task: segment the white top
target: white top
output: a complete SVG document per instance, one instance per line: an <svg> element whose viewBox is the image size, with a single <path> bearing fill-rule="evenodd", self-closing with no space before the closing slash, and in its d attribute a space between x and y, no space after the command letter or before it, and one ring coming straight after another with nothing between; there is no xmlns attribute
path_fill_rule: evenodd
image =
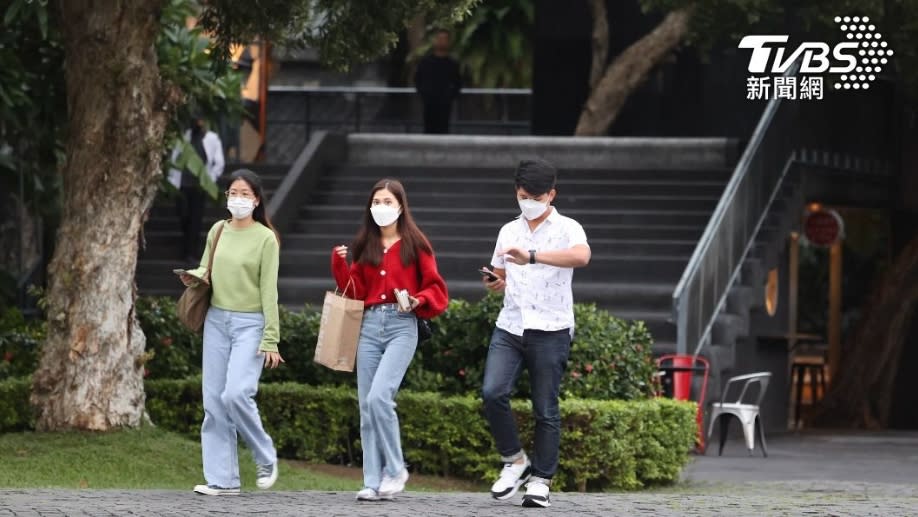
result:
<svg viewBox="0 0 918 517"><path fill-rule="evenodd" d="M223 172L225 164L222 142L217 134L212 131L207 131L204 136L202 142L205 152L206 158L205 165L209 176L215 182ZM181 183L182 173L179 169L170 168L168 181L178 189ZM178 147L172 150L171 160L175 163L180 151ZM184 135L185 141L190 142L191 136L190 130L186 130Z"/></svg>
<svg viewBox="0 0 918 517"><path fill-rule="evenodd" d="M588 245L586 235L582 227L577 221L561 215L556 208L551 207L552 213L532 232L527 220L521 216L503 226L499 233L491 265L506 270L506 284L503 306L496 323L496 327L521 337L525 329L549 331L568 329L573 333L574 321L572 286L573 268L557 267L539 263L520 265L505 260L504 256L496 254L498 250L514 247L530 250L543 251L569 249L577 245Z"/></svg>

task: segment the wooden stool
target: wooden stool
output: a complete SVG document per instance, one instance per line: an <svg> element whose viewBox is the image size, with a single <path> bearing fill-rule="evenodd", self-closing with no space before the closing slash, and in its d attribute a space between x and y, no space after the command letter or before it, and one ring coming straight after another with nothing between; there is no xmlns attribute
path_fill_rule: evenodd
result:
<svg viewBox="0 0 918 517"><path fill-rule="evenodd" d="M792 379L796 378L795 387L795 429L799 428L799 424L801 416L802 395L805 383L805 378L808 374L810 379L811 401L811 405L825 396L826 386L825 368L826 364L824 356L797 356L793 358L792 369Z"/></svg>

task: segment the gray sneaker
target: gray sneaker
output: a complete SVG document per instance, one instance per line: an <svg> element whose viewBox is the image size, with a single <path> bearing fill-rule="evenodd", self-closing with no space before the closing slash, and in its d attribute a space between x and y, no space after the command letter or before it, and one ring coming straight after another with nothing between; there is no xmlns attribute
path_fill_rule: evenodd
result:
<svg viewBox="0 0 918 517"><path fill-rule="evenodd" d="M216 496L227 495L240 495L240 487L231 488L227 488L214 485L196 485L193 490L196 493L204 495Z"/></svg>
<svg viewBox="0 0 918 517"><path fill-rule="evenodd" d="M256 483L257 487L264 490L272 487L278 478L278 465L276 461L275 463L267 465L256 465Z"/></svg>

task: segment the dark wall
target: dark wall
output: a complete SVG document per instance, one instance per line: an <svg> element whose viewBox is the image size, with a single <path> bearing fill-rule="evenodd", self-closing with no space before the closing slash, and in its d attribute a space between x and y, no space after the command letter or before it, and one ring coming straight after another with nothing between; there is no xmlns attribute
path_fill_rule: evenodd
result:
<svg viewBox="0 0 918 517"><path fill-rule="evenodd" d="M587 98L587 87L591 63L591 42L592 22L590 13L585 0L572 0L564 2L545 0L537 0L533 41L533 67L532 132L537 135L573 135L580 111Z"/></svg>
<svg viewBox="0 0 918 517"><path fill-rule="evenodd" d="M610 136L732 136L744 138L750 135L765 103L745 100L746 65L748 58L729 46L713 50L703 61L695 49L686 48L676 51L669 60L652 73L645 83L633 94L609 131ZM585 0L556 1L538 0L536 4L536 23L534 40L532 132L541 135L572 135L588 94L587 87L591 64L592 17ZM642 14L638 0L607 1L610 35L610 61L656 26L662 16Z"/></svg>

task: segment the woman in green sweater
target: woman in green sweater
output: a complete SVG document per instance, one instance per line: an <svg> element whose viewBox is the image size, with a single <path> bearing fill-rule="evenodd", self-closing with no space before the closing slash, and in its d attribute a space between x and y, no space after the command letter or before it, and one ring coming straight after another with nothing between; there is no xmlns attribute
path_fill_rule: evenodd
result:
<svg viewBox="0 0 918 517"><path fill-rule="evenodd" d="M279 261L279 237L267 217L260 178L253 172L243 169L232 173L226 197L231 219L217 222L209 232L201 264L207 264L212 251L215 257L209 278L212 288L211 304L205 320L203 343L203 402L205 414L201 430L205 484L195 486L194 492L207 495L239 494L240 484L237 451L237 431L253 453L256 465L256 485L262 489L270 488L278 477L276 449L271 438L264 429L254 399L263 367L274 368L284 361L278 351L279 327L277 284ZM181 279L187 285L204 275L206 267L202 266Z"/></svg>

